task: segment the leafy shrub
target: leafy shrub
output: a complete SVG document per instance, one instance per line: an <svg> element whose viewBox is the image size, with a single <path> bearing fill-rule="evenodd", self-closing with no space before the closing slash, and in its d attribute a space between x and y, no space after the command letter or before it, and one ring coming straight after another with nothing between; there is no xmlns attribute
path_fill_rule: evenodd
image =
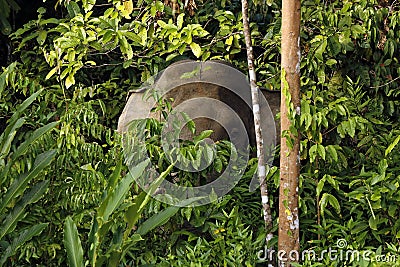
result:
<svg viewBox="0 0 400 267"><path fill-rule="evenodd" d="M18 167L18 160L29 151L30 146L42 136L54 128L57 123L50 123L36 130L21 144L12 151L11 148L17 132L23 125L26 120L22 116L23 111L30 105L41 92L39 91L27 99L19 106L14 114L10 119L4 131L0 136L0 184L2 195L0 202L0 266L3 266L9 259L17 253L18 249L33 237L41 233L47 227L47 223L37 223L31 226L18 227L17 224L23 221L27 215L27 206L38 201L43 196L47 189L49 184L48 180L41 181L32 186L30 182L35 178L42 174L48 165L52 162L56 155L56 150L52 150L46 151L36 156L34 163L25 170ZM18 169L22 172L15 178L13 169ZM14 232L16 228L19 230Z"/></svg>

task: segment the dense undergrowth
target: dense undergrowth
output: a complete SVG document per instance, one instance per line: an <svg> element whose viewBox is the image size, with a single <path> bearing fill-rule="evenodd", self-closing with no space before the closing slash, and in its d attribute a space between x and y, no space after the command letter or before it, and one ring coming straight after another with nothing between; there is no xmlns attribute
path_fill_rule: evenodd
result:
<svg viewBox="0 0 400 267"><path fill-rule="evenodd" d="M58 1L57 13L40 7L37 18L11 33L13 53L0 78L0 174L1 207L0 212L0 256L7 255L4 266L66 266L68 245L63 239L68 233L76 246L75 257L92 265L94 252L99 255L98 262L118 262L122 266L252 266L264 264L256 258L264 247L263 223L258 192L249 193L248 185L255 170L255 159L249 161L246 174L236 187L221 199L205 206L177 210L151 199L144 200L139 188L133 185L113 208L106 209L114 191L128 181L130 175L123 158L121 137L114 131L129 90L137 88L152 75L181 59L225 59L246 73L246 62L239 1L196 1L197 9L186 7L179 0L179 9L170 0L168 5L160 1L140 0L129 6L130 1L101 0L63 1ZM301 114L295 123L302 133L301 150L300 204L301 250L314 249L319 256L323 250L338 249L338 240L347 242L339 249L346 250L369 251L369 261L341 257L302 261L305 266L400 266L400 171L399 82L400 70L399 60L400 2L372 0L332 1L308 0L302 2L301 46L302 50L301 74L302 96ZM253 1L250 6L259 85L272 90L280 90L280 1ZM147 142L154 151L151 161L167 176L177 171L159 157L161 149L157 133L160 124L154 121L146 126L153 136ZM272 165L268 177L270 186L275 228L278 222L276 204L279 170ZM231 147L222 141L219 148L222 164ZM136 209L137 218L131 222L124 214ZM182 174L185 178L197 180L202 174ZM218 172L224 166L214 165L205 171ZM16 191L14 182L29 177ZM161 226L156 222L161 211L165 219ZM380 255L388 256L389 262L383 263ZM28 106L24 100L34 95ZM145 204L138 209L139 200ZM193 143L187 149L195 150ZM121 246L127 249L121 254Z"/></svg>

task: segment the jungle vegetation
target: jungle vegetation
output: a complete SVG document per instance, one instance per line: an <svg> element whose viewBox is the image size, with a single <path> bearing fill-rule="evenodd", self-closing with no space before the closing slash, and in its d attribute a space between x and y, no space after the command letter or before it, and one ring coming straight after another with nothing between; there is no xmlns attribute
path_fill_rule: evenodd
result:
<svg viewBox="0 0 400 267"><path fill-rule="evenodd" d="M184 59L203 60L219 59L227 61L246 74L247 61L241 16L241 2L237 0L190 0L186 1L128 0L50 0L44 1L0 0L1 55L0 94L0 266L266 266L259 252L264 250L265 234L259 191L249 192L249 183L257 167L257 159L249 159L244 177L226 196L205 206L179 208L166 205L148 197L133 181L142 174L148 161L128 170L123 154L121 136L116 132L118 120L130 91L139 88L144 81L176 61ZM320 259L304 259L297 266L400 266L400 91L399 87L400 67L400 2L393 0L303 0L301 10L301 115L296 118L296 126L300 133L300 250L314 250ZM259 87L280 91L281 0L251 0L249 8L250 24ZM181 182L190 185L211 173L219 173L226 167L232 148L228 141L218 142L215 162L200 173L186 173L176 169L163 155L160 133L163 121L149 120L144 126L150 134L146 142L152 164L161 175L158 179L167 179L178 173ZM275 234L278 226L279 160L275 160L267 175ZM360 258L342 257L332 258L320 252L331 249L359 250ZM187 154L196 155L196 144L188 142L184 147ZM168 115L168 103L160 106ZM363 252L368 252L368 258L362 258ZM197 139L207 138L207 132ZM276 246L276 234L271 245Z"/></svg>

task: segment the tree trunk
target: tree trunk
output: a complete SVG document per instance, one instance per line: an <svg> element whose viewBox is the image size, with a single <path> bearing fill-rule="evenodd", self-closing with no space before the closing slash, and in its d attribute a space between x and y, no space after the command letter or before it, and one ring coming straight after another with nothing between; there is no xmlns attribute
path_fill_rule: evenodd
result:
<svg viewBox="0 0 400 267"><path fill-rule="evenodd" d="M282 77L281 84L281 134L280 175L279 210L279 226L278 251L282 251L278 255L279 266L291 266L290 262L296 262L300 259L299 244L299 222L298 199L298 184L300 168L299 143L300 139L298 130L293 129L295 117L300 115L300 35L300 0L282 0L282 35L281 58Z"/></svg>
<svg viewBox="0 0 400 267"><path fill-rule="evenodd" d="M250 26L249 28L248 8L248 4L247 0L242 0L242 6L243 28L245 39L247 52L249 76L251 89L252 105L252 110L253 112L256 140L258 163L258 176L260 184L261 199L262 203L263 211L263 215L265 223L266 235L267 233L266 239L267 247L270 240L271 240L273 236L271 232L272 226L272 217L268 199L268 190L267 185L265 180L266 174L266 163L263 142L260 113L259 96L259 89L256 84L256 75L254 67L253 48L252 49Z"/></svg>

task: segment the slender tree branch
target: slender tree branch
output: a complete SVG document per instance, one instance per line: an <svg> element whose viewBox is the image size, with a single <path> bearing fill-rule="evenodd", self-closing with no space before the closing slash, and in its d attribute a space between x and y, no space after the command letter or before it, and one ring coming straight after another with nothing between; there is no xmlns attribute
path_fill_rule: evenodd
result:
<svg viewBox="0 0 400 267"><path fill-rule="evenodd" d="M113 4L112 3L109 3L105 4L95 4L94 6L98 7L107 6L113 6Z"/></svg>
<svg viewBox="0 0 400 267"><path fill-rule="evenodd" d="M249 24L248 11L248 4L247 0L242 0L242 6L243 28L247 51L248 65L252 100L255 131L256 137L257 150L258 164L258 176L260 184L261 197L262 203L265 226L265 228L267 235L266 239L267 245L273 236L271 232L272 226L272 216L268 198L268 190L266 182L266 162L265 158L262 134L261 123L260 109L259 100L259 89L256 84L256 75L254 65L254 61L253 50L251 40L251 36Z"/></svg>
<svg viewBox="0 0 400 267"><path fill-rule="evenodd" d="M84 68L99 68L107 66L118 66L123 64L123 62L119 62L121 63L107 63L99 65L84 65L83 69Z"/></svg>
<svg viewBox="0 0 400 267"><path fill-rule="evenodd" d="M107 55L112 52L116 49L119 48L119 45L107 51L103 52L92 53L88 53L88 56L101 55Z"/></svg>
<svg viewBox="0 0 400 267"><path fill-rule="evenodd" d="M378 86L372 86L369 88L374 89L375 89L383 87L388 85L394 82L399 79L400 79L400 75L399 77L397 77L386 83Z"/></svg>
<svg viewBox="0 0 400 267"><path fill-rule="evenodd" d="M200 47L205 47L210 46L218 42L219 41L224 40L230 37L231 36L238 34L239 34L243 33L240 31L236 31L238 32L233 32L227 35L217 39L213 39L210 43L202 46Z"/></svg>

